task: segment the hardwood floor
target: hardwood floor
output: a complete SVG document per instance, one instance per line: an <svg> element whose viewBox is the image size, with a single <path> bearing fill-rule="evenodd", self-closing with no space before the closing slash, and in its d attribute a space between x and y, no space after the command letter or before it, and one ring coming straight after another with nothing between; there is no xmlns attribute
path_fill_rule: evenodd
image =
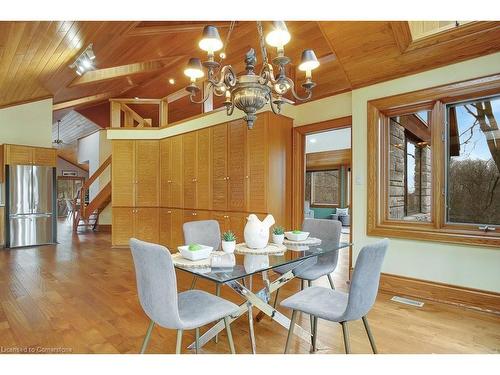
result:
<svg viewBox="0 0 500 375"><path fill-rule="evenodd" d="M61 352L86 353L137 353L147 328L148 321L138 302L131 253L126 249L111 249L109 233L93 233L72 235L70 228L59 223L59 245L26 249L0 250L0 353L31 350L37 352L43 347L46 352L58 347ZM391 295L379 294L377 302L368 316L380 353L500 353L500 316L492 315L426 301L424 308L410 307L390 301ZM255 326L258 353L283 353L287 331L266 317ZM319 353L344 353L340 324L319 321ZM175 353L175 331L155 327L147 353ZM370 353L370 347L361 321L350 323L352 352L357 353ZM250 353L247 319L238 319L232 326L237 353ZM337 289L346 290L348 255L345 251L341 253L339 267L333 276ZM202 353L229 353L225 332L217 344L212 341L202 349ZM310 344L295 337L290 353L308 353ZM190 287L191 275L178 271L178 289L184 290ZM281 289L280 300L298 290L298 279ZM228 287L222 287L222 296L238 303L242 301ZM184 347L194 339L194 332L185 332L182 352L192 353ZM213 292L216 286L206 281L199 281L197 287ZM299 316L298 324L309 327L309 316ZM316 283L328 286L326 278ZM258 280L253 280L257 287L262 284Z"/></svg>

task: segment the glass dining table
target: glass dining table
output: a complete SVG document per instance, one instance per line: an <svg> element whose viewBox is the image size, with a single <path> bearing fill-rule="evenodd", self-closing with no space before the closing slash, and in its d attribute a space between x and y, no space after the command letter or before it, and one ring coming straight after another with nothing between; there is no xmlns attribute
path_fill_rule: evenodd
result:
<svg viewBox="0 0 500 375"><path fill-rule="evenodd" d="M244 302L240 304L238 312L231 317L231 322L246 315L248 319L252 353L256 353L256 347L254 329L253 307L260 310L260 315L264 314L268 316L274 321L288 330L290 323L290 319L270 304L272 294L296 277L299 272L305 268L312 266L318 262L334 259L338 250L351 246L348 242L334 243L324 239L319 239L318 244L308 245L292 244L285 241L286 250L282 253L265 255L255 254L235 255L233 265L229 267L217 267L191 268L180 265L174 263L176 268L213 282L219 286L226 285L243 298ZM199 348L203 346L225 329L224 322L220 321L199 337ZM295 324L294 334L307 341L311 340L311 333ZM261 275L264 287L259 290L253 291L253 279L254 275ZM274 279L270 280L269 271L273 271ZM196 346L194 342L187 347L191 350Z"/></svg>

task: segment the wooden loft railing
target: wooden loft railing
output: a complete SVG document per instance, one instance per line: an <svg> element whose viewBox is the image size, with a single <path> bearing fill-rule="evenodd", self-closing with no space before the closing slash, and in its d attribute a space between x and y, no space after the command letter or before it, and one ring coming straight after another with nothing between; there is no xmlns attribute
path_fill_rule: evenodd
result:
<svg viewBox="0 0 500 375"><path fill-rule="evenodd" d="M100 211L107 206L111 200L111 181L106 184L92 200L87 204L85 203L85 199L87 192L92 184L99 178L109 166L111 169L112 156L110 155L83 185L74 201L74 207L79 207L75 214L73 224L73 229L75 233L80 225L79 223L83 220L85 226L89 226L88 221L91 215L97 215L94 222L93 226L97 225L98 216Z"/></svg>
<svg viewBox="0 0 500 375"><path fill-rule="evenodd" d="M146 127L152 127L152 119L148 118L143 118L127 104L158 105L159 117L159 126L166 125L168 121L168 101L166 97L162 99L110 99L110 124L112 128L121 127L141 128ZM123 123L122 120L122 112L123 114Z"/></svg>

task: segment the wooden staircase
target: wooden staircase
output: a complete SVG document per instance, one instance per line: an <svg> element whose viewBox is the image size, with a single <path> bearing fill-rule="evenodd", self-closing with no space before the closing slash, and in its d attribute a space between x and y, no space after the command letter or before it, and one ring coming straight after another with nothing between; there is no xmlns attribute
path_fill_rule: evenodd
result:
<svg viewBox="0 0 500 375"><path fill-rule="evenodd" d="M110 180L88 204L83 203L75 213L73 221L73 231L77 232L79 228L83 228L95 230L97 229L100 212L111 202L111 182ZM84 183L77 196L74 203L74 207L78 207L78 202L85 202L85 197L87 192L90 187L102 174L106 170L108 166L111 168L111 156L109 156L93 175Z"/></svg>

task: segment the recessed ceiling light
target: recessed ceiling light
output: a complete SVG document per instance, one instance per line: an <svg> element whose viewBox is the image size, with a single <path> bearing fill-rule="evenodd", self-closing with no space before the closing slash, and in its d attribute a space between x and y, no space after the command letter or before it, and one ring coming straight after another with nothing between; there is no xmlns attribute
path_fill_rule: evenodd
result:
<svg viewBox="0 0 500 375"><path fill-rule="evenodd" d="M172 78L171 77L168 81L171 85L175 84L175 80Z"/></svg>
<svg viewBox="0 0 500 375"><path fill-rule="evenodd" d="M308 142L312 143L316 143L317 140L314 138L312 138L308 140L310 141Z"/></svg>

